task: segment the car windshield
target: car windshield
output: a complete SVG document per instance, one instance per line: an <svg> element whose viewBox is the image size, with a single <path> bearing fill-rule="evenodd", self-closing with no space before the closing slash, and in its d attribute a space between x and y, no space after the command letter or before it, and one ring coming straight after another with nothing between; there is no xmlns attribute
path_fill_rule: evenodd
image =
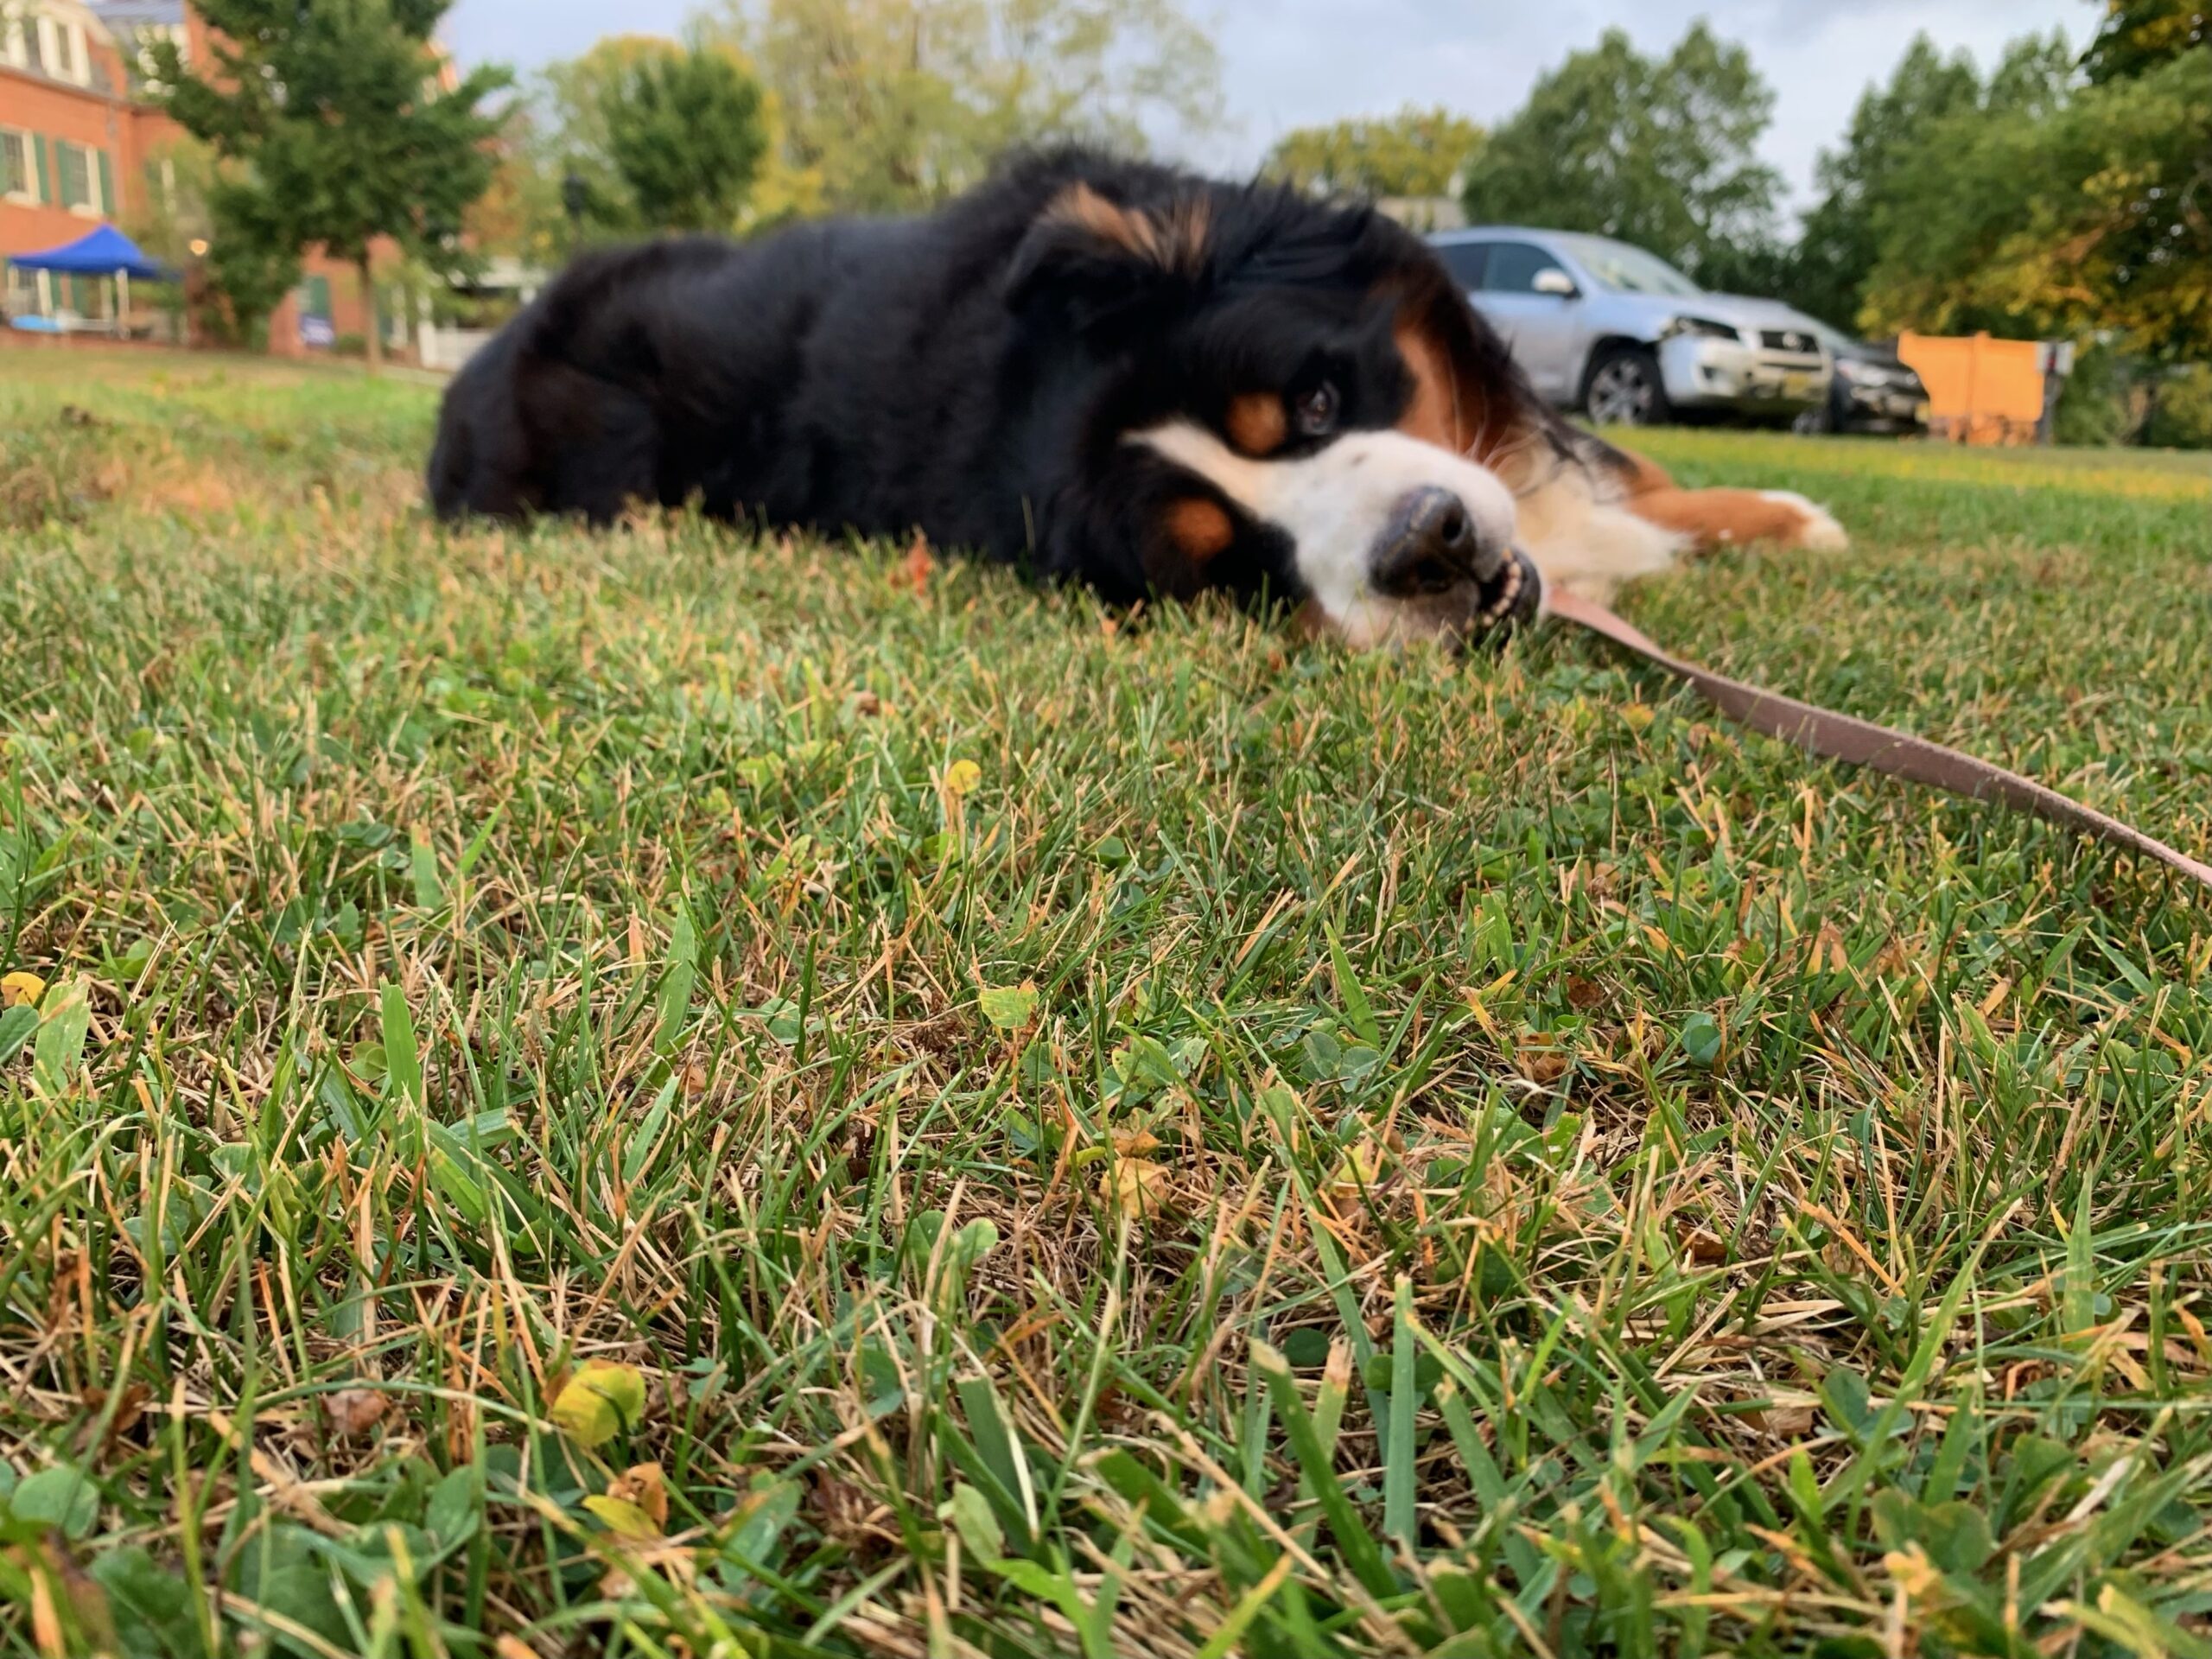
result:
<svg viewBox="0 0 2212 1659"><path fill-rule="evenodd" d="M1694 282L1663 260L1640 249L1607 238L1566 233L1557 237L1596 281L1614 292L1687 298L1697 296L1704 292Z"/></svg>

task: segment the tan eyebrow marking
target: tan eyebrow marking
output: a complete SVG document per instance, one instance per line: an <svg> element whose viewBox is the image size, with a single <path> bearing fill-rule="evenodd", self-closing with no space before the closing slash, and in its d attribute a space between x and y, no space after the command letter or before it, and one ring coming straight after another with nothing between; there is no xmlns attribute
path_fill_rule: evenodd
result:
<svg viewBox="0 0 2212 1659"><path fill-rule="evenodd" d="M1288 438L1287 417L1281 398L1265 393L1242 394L1231 401L1226 421L1226 431L1236 449L1249 456L1263 457L1281 449Z"/></svg>

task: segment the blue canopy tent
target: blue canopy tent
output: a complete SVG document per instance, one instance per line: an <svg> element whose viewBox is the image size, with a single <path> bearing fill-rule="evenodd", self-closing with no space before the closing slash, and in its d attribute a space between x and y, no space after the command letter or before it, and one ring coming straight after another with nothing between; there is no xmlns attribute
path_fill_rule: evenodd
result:
<svg viewBox="0 0 2212 1659"><path fill-rule="evenodd" d="M8 263L20 269L68 275L95 276L112 279L117 286L117 327L119 332L128 310L130 281L164 282L175 280L175 272L143 253L131 239L112 226L104 224L83 238L62 246L41 251L9 256Z"/></svg>

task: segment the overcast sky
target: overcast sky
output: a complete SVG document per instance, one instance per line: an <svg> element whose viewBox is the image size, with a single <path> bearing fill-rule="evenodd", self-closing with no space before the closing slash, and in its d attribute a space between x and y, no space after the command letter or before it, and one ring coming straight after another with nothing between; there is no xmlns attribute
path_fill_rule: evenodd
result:
<svg viewBox="0 0 2212 1659"><path fill-rule="evenodd" d="M2080 46L2102 10L2089 0L1188 0L1192 16L1211 19L1224 56L1227 137L1211 140L1192 158L1232 172L1249 168L1279 133L1292 127L1415 104L1448 105L1491 122L1516 108L1537 74L1611 25L1624 26L1643 48L1663 49L1699 15L1748 48L1778 98L1765 149L1802 201L1819 149L1835 140L1865 85L1886 76L1916 30L1927 30L1945 48L1965 48L1986 67L2006 39L2058 27ZM459 0L444 26L448 40L465 62L496 59L526 68L581 52L604 32L676 32L696 2L689 0Z"/></svg>

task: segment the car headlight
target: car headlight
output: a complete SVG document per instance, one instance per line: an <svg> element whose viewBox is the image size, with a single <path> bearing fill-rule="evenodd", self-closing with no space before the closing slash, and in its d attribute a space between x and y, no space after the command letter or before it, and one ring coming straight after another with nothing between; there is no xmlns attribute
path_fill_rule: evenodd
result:
<svg viewBox="0 0 2212 1659"><path fill-rule="evenodd" d="M1717 321L1693 316L1678 316L1671 321L1662 332L1662 340L1684 335L1725 340L1740 344L1742 335L1737 327Z"/></svg>

